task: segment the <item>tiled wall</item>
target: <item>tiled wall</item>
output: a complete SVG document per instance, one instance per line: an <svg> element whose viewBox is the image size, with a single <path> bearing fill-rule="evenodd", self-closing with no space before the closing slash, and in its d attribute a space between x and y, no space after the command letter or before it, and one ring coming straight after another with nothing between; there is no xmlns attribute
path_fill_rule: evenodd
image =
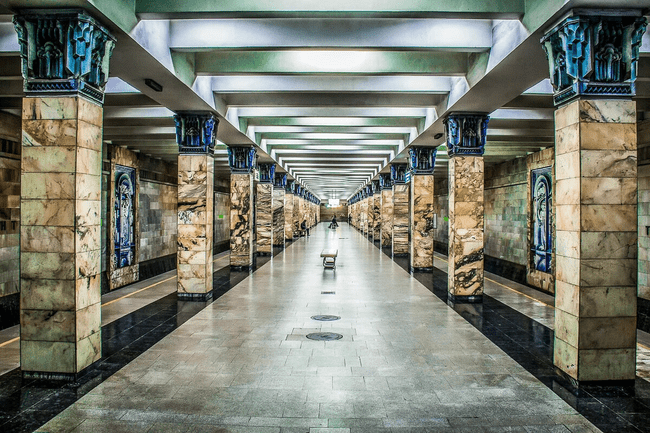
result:
<svg viewBox="0 0 650 433"><path fill-rule="evenodd" d="M340 222L347 221L348 209L347 205L341 205L337 207L328 207L321 203L320 208L321 221L326 222L331 222L333 216L336 215L337 221Z"/></svg>
<svg viewBox="0 0 650 433"><path fill-rule="evenodd" d="M145 180L141 179L140 188L139 210L140 216L140 238L139 261L143 262L167 255L176 254L177 247L176 243L177 231L177 186L169 184Z"/></svg>
<svg viewBox="0 0 650 433"><path fill-rule="evenodd" d="M525 266L527 262L527 177L527 158L518 158L486 169L484 201L485 205L485 255L508 261Z"/></svg>
<svg viewBox="0 0 650 433"><path fill-rule="evenodd" d="M20 244L19 240L20 204L20 137L21 131L20 118L0 112L0 329L17 324L18 318L20 277L19 276L19 264Z"/></svg>
<svg viewBox="0 0 650 433"><path fill-rule="evenodd" d="M214 237L213 242L214 254L229 250L230 246L230 179L229 175L219 174L215 173L214 186Z"/></svg>
<svg viewBox="0 0 650 433"><path fill-rule="evenodd" d="M215 191L214 196L214 238L213 242L214 250L214 254L225 251L229 249L230 231L229 217L230 203L230 193Z"/></svg>

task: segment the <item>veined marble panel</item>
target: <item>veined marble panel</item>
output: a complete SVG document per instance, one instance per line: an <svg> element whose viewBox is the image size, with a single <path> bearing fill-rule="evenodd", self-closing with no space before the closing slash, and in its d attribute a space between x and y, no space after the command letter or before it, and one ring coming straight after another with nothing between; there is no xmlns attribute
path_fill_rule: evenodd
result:
<svg viewBox="0 0 650 433"><path fill-rule="evenodd" d="M556 176L567 181L557 183L558 194L556 232L556 305L554 355L554 364L577 380L632 380L635 376L636 317L635 294L637 283L637 147L635 102L616 100L578 100L558 108L556 112L556 140L562 140L562 146L556 149ZM577 184L581 192L579 196L569 195L569 182Z"/></svg>
<svg viewBox="0 0 650 433"><path fill-rule="evenodd" d="M374 233L374 207L375 195L368 197L367 202L367 219L366 236L372 237Z"/></svg>
<svg viewBox="0 0 650 433"><path fill-rule="evenodd" d="M398 255L404 255L409 253L409 243L408 239L409 221L409 184L397 184L393 186L393 203L394 208L393 225L392 250L393 254Z"/></svg>
<svg viewBox="0 0 650 433"><path fill-rule="evenodd" d="M411 176L410 198L411 196L410 221L411 232L410 253L411 269L418 270L427 270L433 268L433 213L434 179L433 175L416 174Z"/></svg>
<svg viewBox="0 0 650 433"><path fill-rule="evenodd" d="M101 222L100 203L102 107L75 97L54 98L23 98L22 168L23 174L21 200L22 242L29 251L22 254L21 327L21 368L28 372L77 373L101 357L100 324L101 320L99 275L101 267L101 250L99 237ZM53 251L53 246L61 246L57 251Z"/></svg>
<svg viewBox="0 0 650 433"><path fill-rule="evenodd" d="M243 174L231 173L231 185L230 189L231 193L230 228L230 262L231 266L238 266L248 267L252 266L253 260L252 230L252 213L253 179L251 174Z"/></svg>
<svg viewBox="0 0 650 433"><path fill-rule="evenodd" d="M293 234L294 236L298 236L300 229L300 225L302 221L301 219L301 200L299 196L292 194L293 198L293 218L292 216Z"/></svg>
<svg viewBox="0 0 650 433"><path fill-rule="evenodd" d="M381 207L381 223L380 227L381 247L390 247L392 244L393 220L393 190L386 189L381 192L382 196Z"/></svg>
<svg viewBox="0 0 650 433"><path fill-rule="evenodd" d="M212 157L204 154L197 155L179 154L178 159L178 201L177 268L184 271L177 273L178 293L192 293L203 294L212 291L213 286L212 281L213 264L212 259L214 215L214 161Z"/></svg>
<svg viewBox="0 0 650 433"><path fill-rule="evenodd" d="M373 238L376 242L381 240L382 210L382 195L379 190L374 196L373 207L373 220L374 224L373 231Z"/></svg>
<svg viewBox="0 0 650 433"><path fill-rule="evenodd" d="M284 232L285 228L285 189L274 187L273 194L273 237L274 235L273 245L278 246L284 246L285 234Z"/></svg>
<svg viewBox="0 0 650 433"><path fill-rule="evenodd" d="M284 219L284 235L286 240L290 240L293 238L294 228L293 220L294 202L294 195L290 193L285 194Z"/></svg>
<svg viewBox="0 0 650 433"><path fill-rule="evenodd" d="M257 242L257 253L272 253L273 235L273 184L257 183L256 208Z"/></svg>
<svg viewBox="0 0 650 433"><path fill-rule="evenodd" d="M470 157L456 156L450 158L449 169L449 257L448 285L450 294L457 297L478 296L483 295L484 279L484 224L483 220L484 214L484 162L482 157Z"/></svg>

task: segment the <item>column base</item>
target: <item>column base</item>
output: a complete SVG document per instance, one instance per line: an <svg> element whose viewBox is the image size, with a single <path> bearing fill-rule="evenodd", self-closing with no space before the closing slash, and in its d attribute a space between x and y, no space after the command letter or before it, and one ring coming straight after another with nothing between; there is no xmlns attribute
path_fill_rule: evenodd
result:
<svg viewBox="0 0 650 433"><path fill-rule="evenodd" d="M433 271L433 267L410 267L411 273L432 273Z"/></svg>
<svg viewBox="0 0 650 433"><path fill-rule="evenodd" d="M458 296L448 293L448 302L451 303L456 304L479 303L483 303L483 295L463 296Z"/></svg>
<svg viewBox="0 0 650 433"><path fill-rule="evenodd" d="M72 382L76 381L84 371L83 369L82 372L76 373L62 373L50 372L28 371L22 371L22 375L23 379L42 381Z"/></svg>
<svg viewBox="0 0 650 433"><path fill-rule="evenodd" d="M393 257L408 257L409 255L409 253L393 253Z"/></svg>
<svg viewBox="0 0 650 433"><path fill-rule="evenodd" d="M236 265L238 266L231 265L230 268L233 271L248 271L252 270L253 266L254 265Z"/></svg>
<svg viewBox="0 0 650 433"><path fill-rule="evenodd" d="M272 254L273 253L269 252L258 251L257 254L259 256L272 256Z"/></svg>
<svg viewBox="0 0 650 433"><path fill-rule="evenodd" d="M181 301L198 302L204 302L208 301L213 298L213 291L205 293L193 293L177 292L177 299Z"/></svg>

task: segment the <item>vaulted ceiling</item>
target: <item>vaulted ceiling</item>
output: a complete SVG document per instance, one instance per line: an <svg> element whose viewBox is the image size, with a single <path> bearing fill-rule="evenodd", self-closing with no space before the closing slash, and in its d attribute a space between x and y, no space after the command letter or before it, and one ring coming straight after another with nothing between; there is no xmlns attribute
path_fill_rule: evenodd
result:
<svg viewBox="0 0 650 433"><path fill-rule="evenodd" d="M247 0L193 0L178 2L159 0L66 0L57 2L58 7L83 8L111 30L118 39L111 62L104 114L104 141L167 160L175 160L177 153L172 116L175 111L213 111L220 119L215 167L219 173L228 174L226 145L255 145L263 162L272 161L322 199L335 198L346 199L394 162L404 162L409 145L439 146L435 176L447 176L447 160L441 119L455 111L491 113L485 164L494 164L554 145L553 110L546 57L538 40L571 7L647 7L647 0L498 0L472 0L328 1L285 0L270 2ZM23 96L17 40L11 21L12 13L24 7L51 7L51 1L0 0L0 109L17 113ZM644 36L637 101L641 117L650 107L650 37ZM152 79L164 88L160 93L145 85L145 79Z"/></svg>

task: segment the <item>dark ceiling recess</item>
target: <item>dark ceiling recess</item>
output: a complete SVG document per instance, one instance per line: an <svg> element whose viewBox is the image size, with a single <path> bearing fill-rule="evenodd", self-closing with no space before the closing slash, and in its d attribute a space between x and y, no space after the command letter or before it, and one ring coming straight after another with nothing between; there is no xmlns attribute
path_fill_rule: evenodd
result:
<svg viewBox="0 0 650 433"><path fill-rule="evenodd" d="M162 92L163 90L163 86L155 81L151 79L147 78L146 80L145 78L145 84L152 89L157 92Z"/></svg>

